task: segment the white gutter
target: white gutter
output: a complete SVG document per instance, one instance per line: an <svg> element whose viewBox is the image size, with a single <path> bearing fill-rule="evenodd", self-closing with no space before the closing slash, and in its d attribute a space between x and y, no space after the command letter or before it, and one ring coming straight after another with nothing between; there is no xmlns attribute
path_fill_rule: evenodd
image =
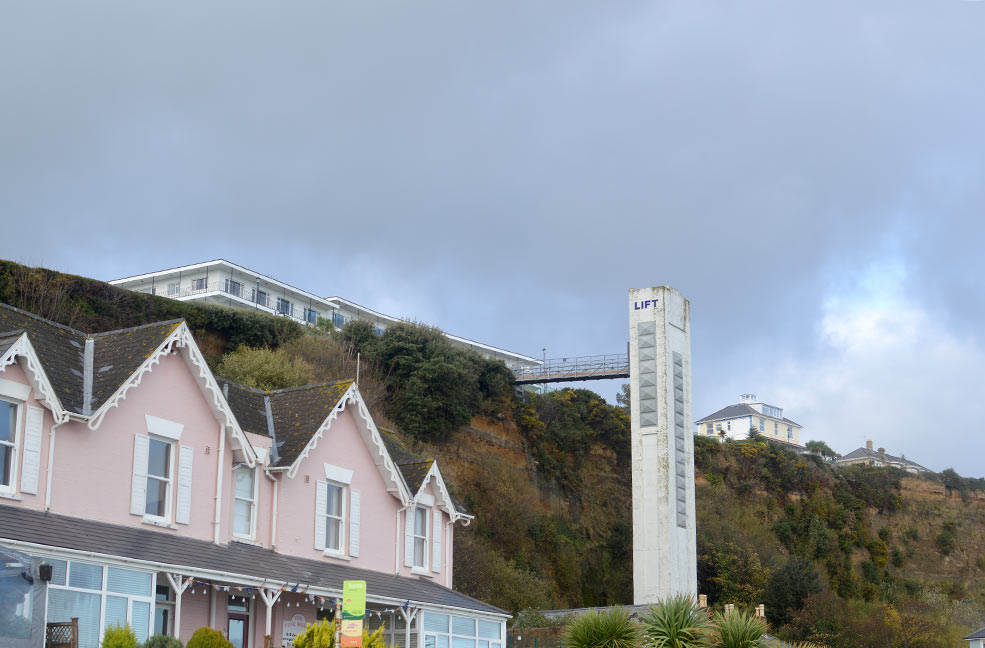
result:
<svg viewBox="0 0 985 648"><path fill-rule="evenodd" d="M222 498L222 488L224 468L224 462L225 440L226 436L224 426L221 422L219 428L220 440L218 456L218 466L216 482L215 509L214 530L214 543L219 545L220 541L221 520Z"/></svg>

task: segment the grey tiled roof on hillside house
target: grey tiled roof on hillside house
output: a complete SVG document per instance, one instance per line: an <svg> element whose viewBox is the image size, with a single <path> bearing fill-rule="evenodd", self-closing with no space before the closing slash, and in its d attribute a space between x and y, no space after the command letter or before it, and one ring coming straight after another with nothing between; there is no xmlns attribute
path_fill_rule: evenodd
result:
<svg viewBox="0 0 985 648"><path fill-rule="evenodd" d="M728 406L697 421L698 424L708 422L730 418L734 418L751 415L758 416L758 412L748 405L744 404L737 404Z"/></svg>
<svg viewBox="0 0 985 648"><path fill-rule="evenodd" d="M267 391L255 389L224 379L217 379L227 395L227 401L240 424L246 431L273 437L276 442L277 457L271 465L283 467L291 466L352 384L351 380L293 388ZM269 402L270 417L267 419L267 402Z"/></svg>
<svg viewBox="0 0 985 648"><path fill-rule="evenodd" d="M776 418L759 412L747 404L734 404L726 407L695 422L697 424L747 416L753 416L773 419ZM801 427L798 423L784 417L779 419L788 424L794 425Z"/></svg>
<svg viewBox="0 0 985 648"><path fill-rule="evenodd" d="M983 628L963 638L965 640L969 640L976 639L985 638L985 628Z"/></svg>
<svg viewBox="0 0 985 648"><path fill-rule="evenodd" d="M212 570L230 575L307 585L341 591L343 580L366 580L368 595L402 601L457 607L482 612L505 615L504 611L433 582L426 578L411 578L325 561L290 556L248 544L235 542L223 545L154 530L121 526L16 507L0 505L0 538L52 547L126 558L153 564L173 566L175 571L180 572L182 567Z"/></svg>
<svg viewBox="0 0 985 648"><path fill-rule="evenodd" d="M883 453L866 448L859 448L851 452L836 459L836 463L843 462L847 460L866 459L872 459L884 462L897 463L909 466L921 471L930 472L934 472L929 469L915 462L903 457L898 457L887 453Z"/></svg>
<svg viewBox="0 0 985 648"><path fill-rule="evenodd" d="M125 382L180 324L180 319L98 334L89 334L66 327L0 302L0 333L8 333L19 330L26 332L51 383L63 407L68 411L79 414L87 413L84 401L85 343L91 339L93 348L92 377L91 411L95 411Z"/></svg>

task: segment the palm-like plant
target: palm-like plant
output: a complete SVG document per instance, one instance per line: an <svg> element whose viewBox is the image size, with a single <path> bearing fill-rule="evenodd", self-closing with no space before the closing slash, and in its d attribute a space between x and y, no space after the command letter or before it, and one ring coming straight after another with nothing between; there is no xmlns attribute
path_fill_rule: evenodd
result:
<svg viewBox="0 0 985 648"><path fill-rule="evenodd" d="M764 648L768 646L766 635L768 628L765 620L737 610L715 615L714 647L719 648Z"/></svg>
<svg viewBox="0 0 985 648"><path fill-rule="evenodd" d="M615 607L610 609L598 612L592 612L581 615L571 622L564 635L563 642L566 648L638 648L640 636L639 628L630 618L628 613L623 608Z"/></svg>
<svg viewBox="0 0 985 648"><path fill-rule="evenodd" d="M696 648L707 645L712 629L712 625L706 610L697 607L693 597L681 594L664 600L649 609L649 613L641 618L643 633L649 645L655 648Z"/></svg>

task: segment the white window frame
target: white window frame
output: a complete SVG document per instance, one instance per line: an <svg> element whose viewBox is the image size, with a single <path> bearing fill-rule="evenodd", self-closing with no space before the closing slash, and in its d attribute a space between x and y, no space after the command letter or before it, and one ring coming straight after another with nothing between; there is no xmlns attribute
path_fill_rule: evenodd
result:
<svg viewBox="0 0 985 648"><path fill-rule="evenodd" d="M429 564L431 511L429 507L423 506L415 506L413 519L414 523L412 531L414 542L413 541L412 571L428 572L430 568ZM425 516L424 523L424 535L422 536L417 534L417 517L418 511L423 511ZM419 540L423 540L423 565L418 565L416 561L417 553L417 544Z"/></svg>
<svg viewBox="0 0 985 648"><path fill-rule="evenodd" d="M180 282L169 282L167 285L167 296L178 296L180 292Z"/></svg>
<svg viewBox="0 0 985 648"><path fill-rule="evenodd" d="M256 537L258 502L258 490L259 482L258 467L250 468L245 464L237 464L233 470L233 522L232 526L233 532L233 537L247 540L254 541ZM235 471L240 469L250 470L253 474L253 491L251 500L245 500L237 495L235 485ZM250 530L248 535L244 535L236 532L236 505L236 500L249 501L251 505L251 509Z"/></svg>
<svg viewBox="0 0 985 648"><path fill-rule="evenodd" d="M164 629L164 634L173 636L175 607L176 603L174 591L168 582L166 577L158 578L159 574L155 574L155 582L153 590L154 594L154 604L151 613L150 626L151 637L156 632L156 613L159 608L169 612L168 620ZM157 599L157 587L166 587L168 591L168 597L163 600Z"/></svg>
<svg viewBox="0 0 985 648"><path fill-rule="evenodd" d="M12 414L14 426L13 433L13 443L0 441L1 444L12 449L10 479L10 483L6 485L0 483L0 496L12 497L16 496L19 473L20 455L20 450L23 422L22 423L23 414L26 410L23 402L7 397L0 396L0 401L10 404L14 410Z"/></svg>
<svg viewBox="0 0 985 648"><path fill-rule="evenodd" d="M159 481L163 479L155 475L151 475L149 470L150 454L148 449L148 463L145 469L147 484L145 488L145 497L143 521L155 524L170 525L172 518L172 511L174 498L175 480L175 450L177 443L174 439L155 435L147 435L150 442L156 441L167 444L169 451L167 486L165 502L165 516L160 516L152 514L146 512L147 498L150 493L150 480Z"/></svg>
<svg viewBox="0 0 985 648"><path fill-rule="evenodd" d="M108 596L127 598L127 624L133 627L132 614L133 601L148 602L150 606L150 611L147 632L147 638L153 635L156 604L155 595L158 581L156 572L150 572L144 569L135 569L130 566L82 560L76 560L72 557L58 555L51 558L66 562L65 585L59 585L49 582L47 586L49 591L53 589L64 590L100 596L100 604L98 642L102 644L104 638L105 628L106 602ZM151 573L151 596L145 596L113 592L108 590L108 571L110 567L134 572ZM72 563L80 563L102 567L102 580L100 589L87 589L69 585L71 568Z"/></svg>
<svg viewBox="0 0 985 648"><path fill-rule="evenodd" d="M332 487L338 488L340 492L340 516L329 516L327 509L319 512L321 522L324 526L325 540L324 555L336 557L346 557L348 509L348 485L338 481L326 480L326 507L329 500ZM330 544L328 518L339 519L339 549L332 548Z"/></svg>

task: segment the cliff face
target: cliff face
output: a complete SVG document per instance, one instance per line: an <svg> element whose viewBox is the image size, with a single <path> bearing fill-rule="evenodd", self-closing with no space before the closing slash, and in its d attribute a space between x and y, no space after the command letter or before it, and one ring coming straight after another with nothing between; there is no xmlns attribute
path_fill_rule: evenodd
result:
<svg viewBox="0 0 985 648"><path fill-rule="evenodd" d="M458 431L445 443L428 447L438 459L447 480L476 519L472 526L457 530L455 588L515 611L525 608L570 607L628 602L631 598L631 511L629 473L612 452L600 444L591 445L573 476L581 485L577 491L561 486L558 478L540 470L526 438L511 417L473 418L471 425Z"/></svg>

